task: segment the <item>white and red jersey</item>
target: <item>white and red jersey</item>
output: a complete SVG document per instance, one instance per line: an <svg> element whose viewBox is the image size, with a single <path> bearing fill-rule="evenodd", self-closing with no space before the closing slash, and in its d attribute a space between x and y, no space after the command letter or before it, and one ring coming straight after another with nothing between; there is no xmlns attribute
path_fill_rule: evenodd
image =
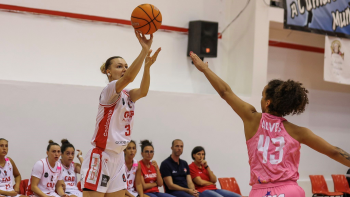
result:
<svg viewBox="0 0 350 197"><path fill-rule="evenodd" d="M58 180L63 180L62 175L62 167L61 163L57 161L54 168L51 167L48 161L48 158L44 158L36 162L32 170L31 176L33 176L39 178L40 180L38 184L38 188L44 193L47 194L55 192L55 186ZM33 195L33 193L31 189L31 179L29 179L29 181L26 196Z"/></svg>
<svg viewBox="0 0 350 197"><path fill-rule="evenodd" d="M125 165L125 169L127 180L127 188L128 192L135 196L138 196L138 193L135 188L135 182L136 172L138 168L138 164L137 160L133 159L133 164L130 170L130 172L126 164Z"/></svg>
<svg viewBox="0 0 350 197"><path fill-rule="evenodd" d="M103 150L107 149L115 152L120 154L124 150L131 139L131 134L133 127L133 118L134 114L135 106L130 98L129 94L129 90L125 89L119 93L116 92L116 84L117 80L111 82L105 87L101 93L100 97L100 101L96 121L95 132L92 139L91 144L95 147L97 147Z"/></svg>
<svg viewBox="0 0 350 197"><path fill-rule="evenodd" d="M61 159L60 162L63 168L62 169L62 177L64 181L66 186L66 190L67 192L71 191L75 191L79 190L77 186L77 177L75 171L74 162L71 162L70 166L68 168L62 164Z"/></svg>
<svg viewBox="0 0 350 197"><path fill-rule="evenodd" d="M5 163L4 167L1 167L0 165L0 190L6 191L10 191L14 190L13 187L13 180L12 182L13 176L13 167L9 159L5 155Z"/></svg>

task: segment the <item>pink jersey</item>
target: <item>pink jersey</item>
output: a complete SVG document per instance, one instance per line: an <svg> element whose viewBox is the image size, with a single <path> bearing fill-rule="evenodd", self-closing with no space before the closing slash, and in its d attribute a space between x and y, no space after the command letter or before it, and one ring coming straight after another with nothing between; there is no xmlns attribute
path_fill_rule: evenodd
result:
<svg viewBox="0 0 350 197"><path fill-rule="evenodd" d="M120 153L124 150L131 139L131 132L133 128L133 120L135 105L131 100L129 95L129 91L125 89L119 93L116 93L115 85L117 80L111 82L105 87L101 93L100 98L100 103L98 109L98 115L97 113L95 132L93 137L91 143L94 147L97 147L103 150L107 149L115 152Z"/></svg>
<svg viewBox="0 0 350 197"><path fill-rule="evenodd" d="M289 135L283 125L284 118L275 116L265 113L263 113L257 133L250 139L246 142L248 149L249 161L251 173L250 185L286 181L297 181L299 177L298 169L300 158L300 143Z"/></svg>

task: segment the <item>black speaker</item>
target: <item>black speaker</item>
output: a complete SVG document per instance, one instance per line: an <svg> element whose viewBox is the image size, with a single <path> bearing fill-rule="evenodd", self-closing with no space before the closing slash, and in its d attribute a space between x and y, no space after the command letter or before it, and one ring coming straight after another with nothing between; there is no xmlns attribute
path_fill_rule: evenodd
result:
<svg viewBox="0 0 350 197"><path fill-rule="evenodd" d="M188 45L187 56L189 56L190 51L192 51L198 55L200 57L217 57L218 34L218 23L216 22L202 21L190 21L189 25L188 40Z"/></svg>

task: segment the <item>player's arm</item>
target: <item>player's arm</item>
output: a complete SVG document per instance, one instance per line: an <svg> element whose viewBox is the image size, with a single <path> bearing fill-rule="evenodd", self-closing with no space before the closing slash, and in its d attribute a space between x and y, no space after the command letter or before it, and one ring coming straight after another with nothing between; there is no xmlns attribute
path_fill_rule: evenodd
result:
<svg viewBox="0 0 350 197"><path fill-rule="evenodd" d="M0 190L0 197L2 196L6 197L7 196L16 196L18 193L17 192L12 190L13 191L8 191Z"/></svg>
<svg viewBox="0 0 350 197"><path fill-rule="evenodd" d="M15 179L15 181L14 190L18 193L20 193L20 188L19 190L21 179L21 175L16 165L15 166L15 162L12 159L8 157L13 167L13 175Z"/></svg>
<svg viewBox="0 0 350 197"><path fill-rule="evenodd" d="M145 183L144 179L141 174L141 181L143 189L145 190L155 187L157 187L157 183L156 182L150 183Z"/></svg>
<svg viewBox="0 0 350 197"><path fill-rule="evenodd" d="M202 177L198 176L194 178L193 181L196 185L202 186L206 186L214 184L213 183L202 179L200 178Z"/></svg>
<svg viewBox="0 0 350 197"><path fill-rule="evenodd" d="M203 62L197 55L191 52L190 56L191 56L193 62L197 69L203 73L217 92L232 108L241 118L244 122L252 120L254 116L254 113L257 112L255 108L251 105L247 103L242 100L235 94L234 94L229 85L208 68L208 64Z"/></svg>
<svg viewBox="0 0 350 197"><path fill-rule="evenodd" d="M165 183L170 190L184 191L188 193L189 193L189 189L188 188L184 188L176 184L174 184L171 176L166 176L168 177L163 177L163 179Z"/></svg>
<svg viewBox="0 0 350 197"><path fill-rule="evenodd" d="M317 151L328 156L338 162L349 167L350 167L350 154L346 152L340 148L332 145L327 142L327 141L313 133L310 129L299 127L298 131L297 129L298 138L296 138L299 142L304 144Z"/></svg>
<svg viewBox="0 0 350 197"><path fill-rule="evenodd" d="M31 176L31 189L37 196L42 197L49 197L39 189L38 185L40 181L40 179L34 176Z"/></svg>
<svg viewBox="0 0 350 197"><path fill-rule="evenodd" d="M65 194L65 192L63 188L64 185L65 187L65 182L62 180L58 180L55 187L56 187L56 190L59 196L64 197L69 197L69 195Z"/></svg>
<svg viewBox="0 0 350 197"><path fill-rule="evenodd" d="M195 189L195 184L194 186L193 182L191 178L191 176L189 173L186 177L187 182L189 189L188 193L192 195L193 196L194 196L198 197L199 195L198 191L196 190Z"/></svg>
<svg viewBox="0 0 350 197"><path fill-rule="evenodd" d="M135 32L136 36L140 43L142 47L142 49L139 55L130 66L126 71L123 77L120 78L116 83L116 92L118 93L122 91L125 87L135 79L140 70L142 66L143 61L148 53L152 44L153 38L153 34L150 35L150 39L147 39L144 34L137 33L135 29Z"/></svg>
<svg viewBox="0 0 350 197"><path fill-rule="evenodd" d="M138 168L136 172L135 179L135 186L136 190L138 193L140 197L141 197L145 196L143 194L143 188L142 184L141 179L143 179L141 172L141 168L139 163Z"/></svg>
<svg viewBox="0 0 350 197"><path fill-rule="evenodd" d="M158 48L158 49L151 58L151 55L150 57L152 50L149 50L148 54L145 59L145 64L143 76L141 83L140 88L130 90L130 97L133 102L135 102L139 99L143 97L147 96L149 90L150 82L150 69L151 65L155 62L159 53L161 49L162 48Z"/></svg>
<svg viewBox="0 0 350 197"><path fill-rule="evenodd" d="M210 168L208 165L207 170L209 175L210 183L211 181L214 185L217 181L217 177L216 176L213 172L213 170L212 172Z"/></svg>

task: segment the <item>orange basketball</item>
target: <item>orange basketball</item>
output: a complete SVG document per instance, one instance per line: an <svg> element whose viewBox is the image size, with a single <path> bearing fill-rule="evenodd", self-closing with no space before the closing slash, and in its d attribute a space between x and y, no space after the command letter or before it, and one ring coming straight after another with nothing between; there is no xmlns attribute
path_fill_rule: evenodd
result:
<svg viewBox="0 0 350 197"><path fill-rule="evenodd" d="M158 8L153 5L149 4L141 4L134 9L131 16L131 22L133 27L144 34L151 34L155 32L160 28L162 21L162 17L161 13Z"/></svg>

